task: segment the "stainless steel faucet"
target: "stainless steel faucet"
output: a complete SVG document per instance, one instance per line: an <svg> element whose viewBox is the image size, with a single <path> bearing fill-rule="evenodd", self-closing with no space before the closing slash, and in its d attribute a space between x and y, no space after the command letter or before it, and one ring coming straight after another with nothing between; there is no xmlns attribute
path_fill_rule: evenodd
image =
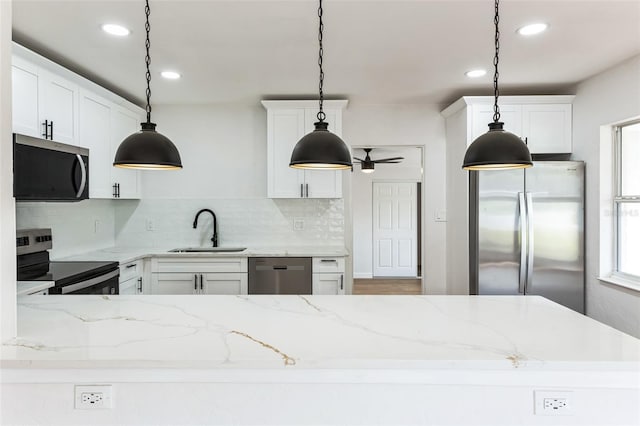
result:
<svg viewBox="0 0 640 426"><path fill-rule="evenodd" d="M193 229L197 228L198 218L199 217L201 213L206 212L210 213L212 215L213 219L213 235L211 239L212 243L213 243L213 247L218 247L217 221L215 213L212 210L208 209L201 209L196 215L193 224Z"/></svg>

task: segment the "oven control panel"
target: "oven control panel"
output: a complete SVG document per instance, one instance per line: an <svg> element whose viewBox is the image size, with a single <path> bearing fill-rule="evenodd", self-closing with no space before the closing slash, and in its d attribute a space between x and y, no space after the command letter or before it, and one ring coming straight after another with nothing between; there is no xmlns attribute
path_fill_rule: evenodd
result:
<svg viewBox="0 0 640 426"><path fill-rule="evenodd" d="M18 255L38 252L47 250L52 248L52 232L50 228L35 228L33 229L29 229L17 230L16 235L16 250Z"/></svg>

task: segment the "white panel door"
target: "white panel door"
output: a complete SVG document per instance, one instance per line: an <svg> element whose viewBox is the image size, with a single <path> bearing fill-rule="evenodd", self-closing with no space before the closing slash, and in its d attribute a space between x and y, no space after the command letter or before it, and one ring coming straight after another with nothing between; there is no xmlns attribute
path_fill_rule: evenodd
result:
<svg viewBox="0 0 640 426"><path fill-rule="evenodd" d="M416 182L373 182L373 277L417 277L417 186Z"/></svg>
<svg viewBox="0 0 640 426"><path fill-rule="evenodd" d="M33 65L18 58L14 57L12 69L12 110L13 132L39 138L44 137L44 129L39 120L39 111L38 107L39 97L39 84L38 69Z"/></svg>
<svg viewBox="0 0 640 426"><path fill-rule="evenodd" d="M137 170L114 167L113 163L117 149L122 141L130 135L140 130L141 117L134 112L120 106L114 106L112 116L111 148L109 156L105 159L111 172L111 185L115 184L119 184L119 194L118 198L131 199L137 199L141 197L140 182L140 172Z"/></svg>
<svg viewBox="0 0 640 426"><path fill-rule="evenodd" d="M89 161L89 198L112 198L111 170L112 169L111 160L110 136L111 132L111 103L104 99L90 92L82 90L80 94L80 138L90 150Z"/></svg>
<svg viewBox="0 0 640 426"><path fill-rule="evenodd" d="M40 70L39 78L41 83L39 93L40 97L39 104L41 122L47 119L51 124L49 133L53 135L52 140L69 144L87 146L78 138L79 126L78 120L79 110L79 103L78 86L63 78L43 70Z"/></svg>
<svg viewBox="0 0 640 426"><path fill-rule="evenodd" d="M304 177L304 171L295 169L289 167L292 151L298 141L305 134L304 109L276 109L268 111L268 163L268 198L301 198L305 196Z"/></svg>

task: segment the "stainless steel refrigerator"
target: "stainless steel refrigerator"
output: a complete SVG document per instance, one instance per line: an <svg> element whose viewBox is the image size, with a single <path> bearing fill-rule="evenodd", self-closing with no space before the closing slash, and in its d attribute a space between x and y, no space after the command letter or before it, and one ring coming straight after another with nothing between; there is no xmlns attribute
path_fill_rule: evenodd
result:
<svg viewBox="0 0 640 426"><path fill-rule="evenodd" d="M584 163L569 161L535 161L533 168L514 170L470 172L470 294L491 295L540 295L581 313L585 312L584 266Z"/></svg>

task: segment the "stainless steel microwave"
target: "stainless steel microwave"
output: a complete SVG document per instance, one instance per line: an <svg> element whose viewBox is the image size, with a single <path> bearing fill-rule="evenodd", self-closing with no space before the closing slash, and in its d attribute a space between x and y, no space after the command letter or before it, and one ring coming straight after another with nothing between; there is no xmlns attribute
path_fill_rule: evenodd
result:
<svg viewBox="0 0 640 426"><path fill-rule="evenodd" d="M18 134L13 134L14 158L13 168L14 176L14 197L19 201L77 201L89 198L89 150L84 148Z"/></svg>

